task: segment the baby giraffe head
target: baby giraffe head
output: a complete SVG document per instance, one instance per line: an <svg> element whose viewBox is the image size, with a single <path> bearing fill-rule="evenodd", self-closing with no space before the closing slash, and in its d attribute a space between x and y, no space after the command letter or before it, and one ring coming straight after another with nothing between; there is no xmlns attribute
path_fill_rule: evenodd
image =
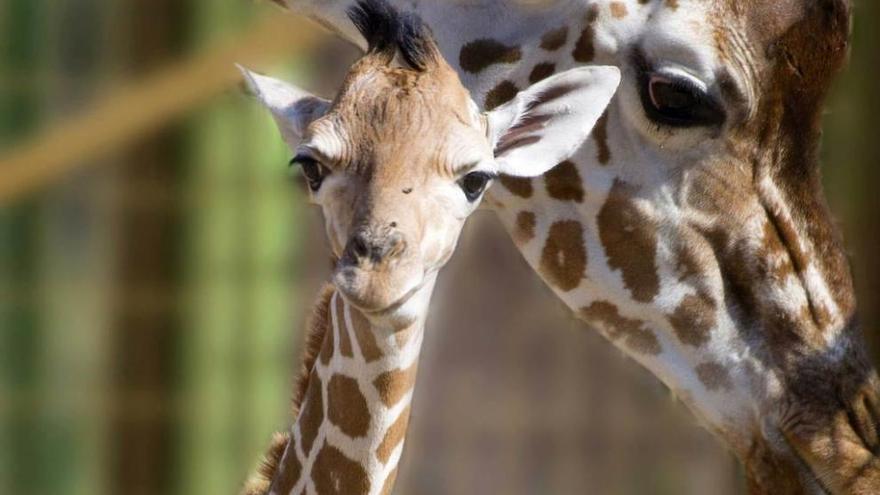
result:
<svg viewBox="0 0 880 495"><path fill-rule="evenodd" d="M341 293L368 316L411 319L419 293L429 293L438 270L450 259L467 216L474 212L490 182L500 174L524 177L539 176L571 156L586 139L615 92L619 82L619 70L611 67L580 68L556 75L525 90L507 104L488 113L481 113L454 71L443 58L428 28L414 15L398 13L382 0L363 0L349 10L349 17L367 41L368 52L352 67L334 101L324 100L283 82L245 71L246 78L263 104L268 107L295 156L291 164L301 168L309 187L312 201L322 207L328 236L336 263L333 281Z"/></svg>

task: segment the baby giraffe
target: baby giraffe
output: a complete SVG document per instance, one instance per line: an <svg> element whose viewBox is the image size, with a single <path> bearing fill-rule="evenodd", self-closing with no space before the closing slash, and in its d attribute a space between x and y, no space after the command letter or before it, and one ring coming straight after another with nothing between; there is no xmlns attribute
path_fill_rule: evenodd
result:
<svg viewBox="0 0 880 495"><path fill-rule="evenodd" d="M368 43L368 53L352 67L335 101L326 101L277 80L244 71L247 81L276 121L308 183L313 201L322 207L335 265L332 283L325 288L313 312L302 377L293 401L299 413L289 434L278 435L260 472L248 483L244 494L386 494L392 491L407 425L427 310L439 269L450 259L466 218L473 212L491 180L498 175L538 176L570 157L586 139L620 83L618 69L606 67L581 68L546 79L490 113L481 113L451 67L444 61L428 29L415 16L399 13L380 0L358 2L347 14Z"/></svg>

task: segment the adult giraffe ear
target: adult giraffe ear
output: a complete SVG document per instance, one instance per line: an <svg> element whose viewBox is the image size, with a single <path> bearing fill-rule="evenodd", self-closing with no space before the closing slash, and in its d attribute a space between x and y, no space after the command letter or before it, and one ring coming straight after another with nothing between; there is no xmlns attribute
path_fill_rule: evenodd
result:
<svg viewBox="0 0 880 495"><path fill-rule="evenodd" d="M512 100L487 114L488 134L492 144L499 172L510 176L532 177L541 175L572 156L588 138L597 121L605 111L620 82L620 72L616 67L594 66L569 70L553 76L533 85L520 93Z"/></svg>
<svg viewBox="0 0 880 495"><path fill-rule="evenodd" d="M300 142L309 124L326 114L330 107L330 101L315 96L297 87L277 79L260 75L238 66L252 92L271 113L281 132L283 139L291 148L295 148Z"/></svg>

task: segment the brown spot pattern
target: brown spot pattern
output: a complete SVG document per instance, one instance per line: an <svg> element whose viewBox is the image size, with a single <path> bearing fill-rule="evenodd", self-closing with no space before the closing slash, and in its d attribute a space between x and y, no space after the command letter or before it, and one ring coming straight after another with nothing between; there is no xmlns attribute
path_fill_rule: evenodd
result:
<svg viewBox="0 0 880 495"><path fill-rule="evenodd" d="M306 401L298 421L300 429L301 445L303 451L308 455L312 448L314 441L318 434L319 429L324 419L322 391L322 383L320 377L314 372L311 377L306 397Z"/></svg>
<svg viewBox="0 0 880 495"><path fill-rule="evenodd" d="M360 348L364 360L369 363L380 359L383 355L382 351L377 344L370 322L357 310L351 308L350 313L351 321L355 336Z"/></svg>
<svg viewBox="0 0 880 495"><path fill-rule="evenodd" d="M571 220L556 222L550 227L540 262L540 271L550 284L564 291L570 291L578 287L585 274L587 263L587 254L584 243L583 228L580 222Z"/></svg>
<svg viewBox="0 0 880 495"><path fill-rule="evenodd" d="M353 438L365 437L370 425L370 415L367 402L360 389L356 379L338 374L331 377L328 386L328 418L334 424L346 435Z"/></svg>
<svg viewBox="0 0 880 495"><path fill-rule="evenodd" d="M514 195L523 198L527 199L531 197L533 193L532 179L516 177L505 175L501 175L498 179L502 186L504 187Z"/></svg>
<svg viewBox="0 0 880 495"><path fill-rule="evenodd" d="M336 299L335 310L337 324L339 332L339 347L341 355L349 358L353 357L353 352L351 342L351 337L349 333L348 328L345 322L344 311L345 302L341 296L337 295Z"/></svg>
<svg viewBox="0 0 880 495"><path fill-rule="evenodd" d="M392 407L400 401L406 393L412 389L415 383L417 367L415 363L408 368L404 370L399 369L383 373L376 378L373 384L378 392L383 403L388 407Z"/></svg>
<svg viewBox="0 0 880 495"><path fill-rule="evenodd" d="M510 101L517 95L519 90L514 83L504 80L486 94L484 106L485 106L486 110L492 110Z"/></svg>
<svg viewBox="0 0 880 495"><path fill-rule="evenodd" d="M579 203L583 202L584 196L584 191L581 178L576 166L573 162L567 160L562 162L545 174L544 179L548 195L553 198L562 201L573 201Z"/></svg>
<svg viewBox="0 0 880 495"><path fill-rule="evenodd" d="M613 1L610 5L610 9L612 16L618 19L624 19L628 14L628 10L625 4L621 2L617 1Z"/></svg>
<svg viewBox="0 0 880 495"><path fill-rule="evenodd" d="M320 358L326 366L329 362L334 350L333 336L331 318L331 302L335 292L335 286L327 283L322 289L307 323L308 332L305 339L301 369L296 379L292 398L293 412L294 417L298 416L299 407L301 406L308 387L311 374L315 364Z"/></svg>
<svg viewBox="0 0 880 495"><path fill-rule="evenodd" d="M597 161L602 165L606 165L610 162L611 156L610 148L608 144L608 112L607 109L597 121L592 133L592 136L596 143L597 149Z"/></svg>
<svg viewBox="0 0 880 495"><path fill-rule="evenodd" d="M301 463L296 454L296 450L292 442L288 447L281 462L281 470L277 478L271 488L277 493L289 493L300 479L302 468Z"/></svg>
<svg viewBox="0 0 880 495"><path fill-rule="evenodd" d="M683 299L674 312L668 318L679 340L684 344L699 348L709 340L709 333L716 323L716 306L714 301L711 297L704 295L688 295Z"/></svg>
<svg viewBox="0 0 880 495"><path fill-rule="evenodd" d="M732 386L731 379L727 370L718 363L710 362L706 362L697 366L695 370L699 379L708 390L713 391L730 389Z"/></svg>
<svg viewBox="0 0 880 495"><path fill-rule="evenodd" d="M322 495L365 495L369 493L370 483L367 474L361 465L345 456L341 451L334 447L325 443L316 458L312 471L312 479L315 485L316 492Z"/></svg>
<svg viewBox="0 0 880 495"><path fill-rule="evenodd" d="M387 464L390 457L394 450L404 439L410 414L410 408L408 405L400 414L393 424L390 426L376 452L377 457L383 464Z"/></svg>
<svg viewBox="0 0 880 495"><path fill-rule="evenodd" d="M595 55L594 38L595 32L593 24L598 17L598 5L593 4L587 14L587 23L578 39L572 52L572 56L575 61L587 63L593 61Z"/></svg>
<svg viewBox="0 0 880 495"><path fill-rule="evenodd" d="M335 351L334 346L334 334L332 327L327 329L324 338L324 342L321 349L320 358L321 362L325 365L329 364L330 361Z"/></svg>
<svg viewBox="0 0 880 495"><path fill-rule="evenodd" d="M589 306L581 309L580 315L584 321L592 325L600 326L606 329L609 339L616 341L623 338L627 347L642 354L656 355L661 352L661 347L656 335L644 326L644 322L624 317L620 314L616 306L606 301L596 301Z"/></svg>
<svg viewBox="0 0 880 495"><path fill-rule="evenodd" d="M535 237L536 217L534 213L526 211L523 211L518 213L516 220L516 227L513 232L514 241L518 244L522 245L530 241Z"/></svg>
<svg viewBox="0 0 880 495"><path fill-rule="evenodd" d="M472 73L478 73L492 65L497 64L510 64L519 61L523 54L518 46L508 46L498 41L490 39L479 39L463 45L459 57L459 64L463 70Z"/></svg>
<svg viewBox="0 0 880 495"><path fill-rule="evenodd" d="M678 9L679 5L679 4L678 0L665 0L665 5L669 8L674 11Z"/></svg>
<svg viewBox="0 0 880 495"><path fill-rule="evenodd" d="M563 26L558 29L547 32L542 37L540 45L541 48L548 51L554 51L563 47L568 39L568 26Z"/></svg>
<svg viewBox="0 0 880 495"><path fill-rule="evenodd" d="M651 302L659 292L660 284L656 263L657 237L656 227L652 221L643 214L629 197L633 192L632 188L620 180L616 180L597 218L600 238L608 259L608 263L611 268L621 271L625 286L630 290L634 299L640 302Z"/></svg>
<svg viewBox="0 0 880 495"><path fill-rule="evenodd" d="M531 72L529 76L529 81L532 85L549 77L555 73L556 65L549 62L545 62L536 65Z"/></svg>

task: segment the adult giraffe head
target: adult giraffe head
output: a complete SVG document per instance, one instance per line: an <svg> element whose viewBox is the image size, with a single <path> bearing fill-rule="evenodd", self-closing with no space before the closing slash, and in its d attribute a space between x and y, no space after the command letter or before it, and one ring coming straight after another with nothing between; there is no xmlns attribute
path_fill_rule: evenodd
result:
<svg viewBox="0 0 880 495"><path fill-rule="evenodd" d="M463 0L457 1L399 0L414 6L434 29L443 52L456 61L465 86L482 96L486 109L504 104L529 84L577 65L597 63L619 66L623 75L620 90L587 145L539 180L501 179L506 188L493 188L488 197L530 264L571 308L669 385L712 431L716 432L745 464L753 493L880 493L878 380L865 352L857 321L850 269L823 197L817 153L824 98L847 56L850 15L848 0ZM290 0L291 6L323 20L345 35L350 29L336 14L346 0Z"/></svg>

